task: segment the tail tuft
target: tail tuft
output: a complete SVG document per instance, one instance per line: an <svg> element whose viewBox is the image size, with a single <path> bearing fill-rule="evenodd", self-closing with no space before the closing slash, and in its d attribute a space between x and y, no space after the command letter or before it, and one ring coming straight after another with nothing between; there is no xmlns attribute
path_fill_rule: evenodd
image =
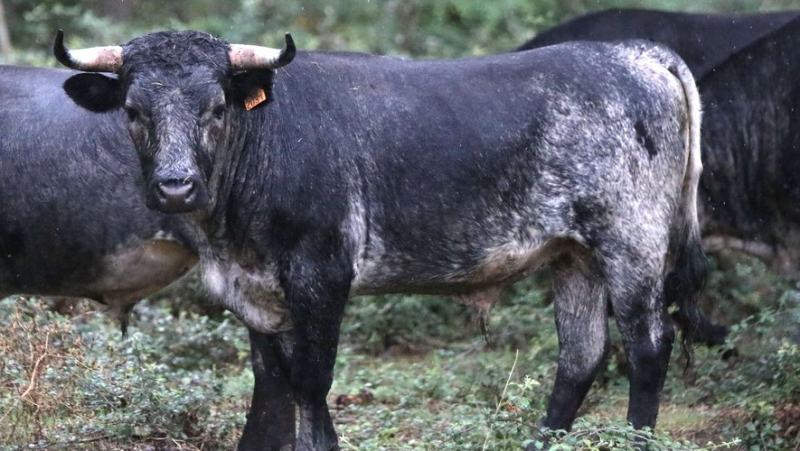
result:
<svg viewBox="0 0 800 451"><path fill-rule="evenodd" d="M702 249L701 240L696 228L685 229L676 255L674 269L666 278L664 290L666 304L676 309L672 315L681 330L681 347L686 369L691 365L694 341L700 332L710 323L698 307L699 296L705 285L708 273L708 266L706 257Z"/></svg>

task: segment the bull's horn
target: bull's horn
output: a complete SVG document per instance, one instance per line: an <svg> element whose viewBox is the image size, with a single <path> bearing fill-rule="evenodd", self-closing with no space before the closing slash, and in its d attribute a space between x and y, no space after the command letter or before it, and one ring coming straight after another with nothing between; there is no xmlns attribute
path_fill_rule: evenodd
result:
<svg viewBox="0 0 800 451"><path fill-rule="evenodd" d="M286 43L285 48L281 50L272 48L252 45L230 44L230 54L231 66L233 70L274 69L287 65L292 61L296 53L296 48L293 40L290 34L286 33L285 37Z"/></svg>
<svg viewBox="0 0 800 451"><path fill-rule="evenodd" d="M68 50L63 43L63 31L59 29L56 36L53 50L56 58L63 65L76 70L92 72L116 72L122 65L122 46L109 46L88 48L86 49Z"/></svg>

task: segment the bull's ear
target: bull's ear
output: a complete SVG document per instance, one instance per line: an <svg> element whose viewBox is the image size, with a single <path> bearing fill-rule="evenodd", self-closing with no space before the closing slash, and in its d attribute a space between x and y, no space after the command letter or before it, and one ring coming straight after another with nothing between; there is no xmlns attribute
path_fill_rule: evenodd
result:
<svg viewBox="0 0 800 451"><path fill-rule="evenodd" d="M78 105L92 112L103 112L122 107L124 101L121 84L117 79L95 73L81 73L68 78L64 83L63 87L68 96Z"/></svg>
<svg viewBox="0 0 800 451"><path fill-rule="evenodd" d="M272 85L274 72L271 70L254 70L238 74L234 76L234 90L236 98L235 101L241 104L248 110L265 106L273 100L272 91Z"/></svg>

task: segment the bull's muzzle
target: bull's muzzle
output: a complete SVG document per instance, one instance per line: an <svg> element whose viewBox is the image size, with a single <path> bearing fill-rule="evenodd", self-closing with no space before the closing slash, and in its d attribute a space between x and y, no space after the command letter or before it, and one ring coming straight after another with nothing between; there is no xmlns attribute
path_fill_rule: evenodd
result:
<svg viewBox="0 0 800 451"><path fill-rule="evenodd" d="M148 207L167 213L184 213L194 211L202 208L207 204L208 200L205 184L197 177L186 177L182 178L162 178L152 182L147 200Z"/></svg>

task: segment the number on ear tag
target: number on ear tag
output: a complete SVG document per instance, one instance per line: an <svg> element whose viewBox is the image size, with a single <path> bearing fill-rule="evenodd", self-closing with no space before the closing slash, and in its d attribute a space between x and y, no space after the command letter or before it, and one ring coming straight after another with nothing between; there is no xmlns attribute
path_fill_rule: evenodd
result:
<svg viewBox="0 0 800 451"><path fill-rule="evenodd" d="M266 100L266 94L264 89L259 88L249 97L245 101L245 107L248 111L252 109Z"/></svg>

